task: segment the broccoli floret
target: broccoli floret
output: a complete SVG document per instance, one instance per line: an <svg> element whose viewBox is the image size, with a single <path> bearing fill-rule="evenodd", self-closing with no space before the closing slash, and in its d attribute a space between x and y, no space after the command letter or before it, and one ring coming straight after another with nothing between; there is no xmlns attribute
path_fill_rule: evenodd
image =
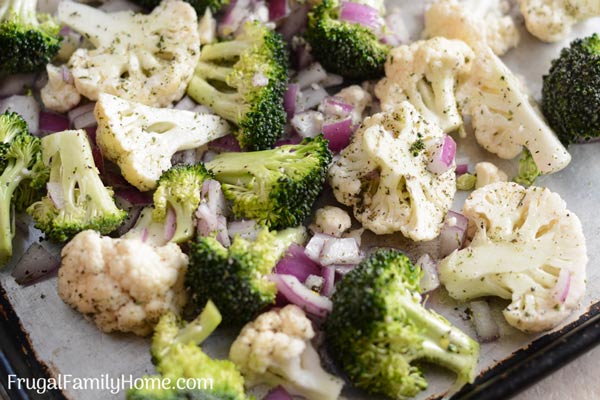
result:
<svg viewBox="0 0 600 400"><path fill-rule="evenodd" d="M272 271L278 261L293 242L301 242L304 238L304 228L298 227L270 233L266 228L260 231L254 243L236 236L230 247L226 248L213 237L199 237L190 244L190 259L185 283L190 289L196 304L202 304L211 298L223 313L225 323L232 325L241 325L251 320L266 307L274 303L277 291L275 283L271 282L267 277Z"/></svg>
<svg viewBox="0 0 600 400"><path fill-rule="evenodd" d="M16 234L13 221L12 208L23 209L29 205L30 196L21 195L21 193L35 193L42 187L46 176L46 170L41 160L41 147L39 139L29 134L26 122L16 113L6 112L0 116L0 267L10 260L12 253L12 240Z"/></svg>
<svg viewBox="0 0 600 400"><path fill-rule="evenodd" d="M519 160L518 169L518 173L513 179L513 181L520 184L524 186L530 186L534 184L536 179L540 174L539 170L529 150L524 149Z"/></svg>
<svg viewBox="0 0 600 400"><path fill-rule="evenodd" d="M305 37L312 49L312 53L328 71L336 73L348 78L357 79L375 79L381 77L384 73L384 66L389 50L389 46L382 43L373 31L359 24L339 20L340 4L339 0L323 0L310 11L308 18L308 23Z"/></svg>
<svg viewBox="0 0 600 400"><path fill-rule="evenodd" d="M553 61L548 74L543 77L542 102L542 110L549 123L564 144L588 141L600 137L600 35L594 35L573 41L570 46L563 49L559 57Z"/></svg>
<svg viewBox="0 0 600 400"><path fill-rule="evenodd" d="M192 165L177 165L163 173L158 182L158 186L153 196L154 206L152 213L153 220L159 222L165 222L169 207L172 208L176 217L176 230L174 236L169 241L179 243L191 238L194 232L194 213L198 207L202 198L201 194L204 181L212 178L211 174L207 171L203 164L199 164Z"/></svg>
<svg viewBox="0 0 600 400"><path fill-rule="evenodd" d="M274 229L280 229L302 224L309 213L316 198L321 191L332 156L326 141L321 135L314 139L305 139L301 144L281 146L275 149L248 153L222 153L206 164L207 168L213 172L217 180L221 182L225 197L233 202L232 209L236 217L256 220Z"/></svg>
<svg viewBox="0 0 600 400"><path fill-rule="evenodd" d="M162 316L155 329L151 349L154 364L160 375L143 377L145 381L141 388L132 389L127 392L127 400L243 400L248 398L244 392L244 380L234 363L227 360L214 360L204 353L199 346L216 328L220 323L222 318L220 312L212 302L208 301L202 313L193 321L189 323L182 322L174 313L169 313ZM182 379L192 380L196 378L197 389L184 389Z"/></svg>
<svg viewBox="0 0 600 400"><path fill-rule="evenodd" d="M426 361L446 367L458 374L455 389L474 379L480 345L434 311L425 309L421 304L419 283L423 270L411 263L407 256L396 250L380 249L373 253L339 283L333 296L333 309L326 323L326 342L331 354L342 367L350 379L356 386L375 394L381 394L397 399L413 396L427 388L427 383L420 368L412 363L418 361Z"/></svg>
<svg viewBox="0 0 600 400"><path fill-rule="evenodd" d="M213 15L220 11L225 5L229 4L230 0L184 0L192 6L196 11L198 16L204 15L206 8L210 9ZM158 6L161 2L161 0L133 0L134 2L147 9L153 9Z"/></svg>
<svg viewBox="0 0 600 400"><path fill-rule="evenodd" d="M43 69L54 57L59 51L62 38L59 34L60 27L50 16L36 13L37 0L5 0L0 7L0 49L0 75L29 72L33 72Z"/></svg>
<svg viewBox="0 0 600 400"><path fill-rule="evenodd" d="M43 137L41 141L43 163L49 167L48 195L31 205L26 211L34 218L36 228L42 230L49 239L59 242L64 242L84 230L91 229L107 235L121 225L128 213L119 209L115 204L112 190L104 185L101 180L93 159L92 150L86 133L83 129L56 133Z"/></svg>
<svg viewBox="0 0 600 400"><path fill-rule="evenodd" d="M287 85L287 73L288 55L286 47L281 36L255 21L245 23L243 31L232 40L204 46L193 77L188 87L188 94L196 101L211 108L214 112L237 126L236 137L242 147L248 150L260 150L272 148L276 140L283 134L286 121L286 114L283 107L283 98Z"/></svg>

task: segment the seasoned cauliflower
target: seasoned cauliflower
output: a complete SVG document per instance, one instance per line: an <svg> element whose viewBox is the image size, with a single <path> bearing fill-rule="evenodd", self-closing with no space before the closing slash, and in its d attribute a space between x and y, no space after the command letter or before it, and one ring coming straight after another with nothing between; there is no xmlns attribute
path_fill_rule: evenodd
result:
<svg viewBox="0 0 600 400"><path fill-rule="evenodd" d="M230 349L229 359L239 366L240 370L246 379L246 383L251 386L263 383L272 386L282 386L293 395L298 395L310 400L337 400L343 386L342 380L326 372L321 366L319 356L310 341L314 338L315 332L311 322L300 308L294 305L289 305L281 309L275 309L262 314L244 327Z"/></svg>
<svg viewBox="0 0 600 400"><path fill-rule="evenodd" d="M489 162L480 162L475 165L476 182L475 186L477 189L492 183L499 182L506 182L508 178L507 174L501 170L495 165Z"/></svg>
<svg viewBox="0 0 600 400"><path fill-rule="evenodd" d="M344 210L338 207L332 206L325 206L315 211L315 218L313 224L311 224L311 229L315 232L322 233L340 238L351 226L351 219L348 213Z"/></svg>
<svg viewBox="0 0 600 400"><path fill-rule="evenodd" d="M385 113L379 113L365 119L360 128L355 133L349 146L340 152L340 158L331 165L329 172L329 180L336 198L341 203L354 208L354 215L363 226L377 234L387 234L399 231L404 235L414 240L430 240L438 236L445 215L452 203L456 190L454 161L444 173L434 173L429 169L432 155L445 139L443 131L434 124L428 123L409 102L402 102L396 110Z"/></svg>
<svg viewBox="0 0 600 400"><path fill-rule="evenodd" d="M201 114L190 111L171 109L159 109L132 102L107 94L101 94L95 108L95 113L98 124L96 140L105 157L118 165L125 179L134 186L143 191L154 189L162 173L171 167L171 158L178 151L197 148L213 140L229 134L229 127L226 121L217 116L209 114Z"/></svg>
<svg viewBox="0 0 600 400"><path fill-rule="evenodd" d="M510 3L505 0L438 0L425 12L425 26L424 37L429 38L439 36L464 41L474 48L484 42L498 55L502 55L519 43L520 35L513 19L508 14L510 10Z"/></svg>
<svg viewBox="0 0 600 400"><path fill-rule="evenodd" d="M525 332L539 332L553 328L570 314L577 307L585 292L586 246L580 221L574 213L566 209L566 205L559 195L545 188L533 187L526 189L515 183L498 182L474 191L464 204L463 213L469 220L469 234L472 242L467 248L455 251L439 263L439 277L451 296L461 302L484 296L497 296L512 301L504 311L504 315L509 324Z"/></svg>
<svg viewBox="0 0 600 400"><path fill-rule="evenodd" d="M344 102L353 106L351 114L353 126L361 123L363 119L363 114L366 108L372 105L372 95L358 85L351 85L343 89L334 95L338 98L344 101Z"/></svg>
<svg viewBox="0 0 600 400"><path fill-rule="evenodd" d="M574 25L580 22L593 17L600 16L600 1L596 0L519 0L519 6L525 20L525 24L529 32L541 40L547 42L556 42L566 38Z"/></svg>
<svg viewBox="0 0 600 400"><path fill-rule="evenodd" d="M489 47L482 47L478 53L468 78L461 84L457 94L463 113L470 115L477 142L488 151L506 159L512 159L519 155L525 147L529 150L540 172L546 174L561 170L569 164L571 156L545 121L535 102L528 94L521 82L493 52Z"/></svg>
<svg viewBox="0 0 600 400"><path fill-rule="evenodd" d="M461 41L438 37L425 41L418 41L409 45L404 45L391 50L385 65L386 76L376 85L375 93L381 102L382 111L394 111L403 101L409 101L426 120L441 127L444 132L450 132L462 127L462 118L458 110L455 89L457 80L469 72L474 55L470 47Z"/></svg>
<svg viewBox="0 0 600 400"><path fill-rule="evenodd" d="M58 294L65 302L90 319L104 332L118 331L146 335L150 333L162 314L170 311L179 314L186 302L187 297L184 285L184 278L188 260L175 243L160 247L153 247L138 240L109 238L91 230L86 230L75 236L62 250L62 260L58 275Z"/></svg>
<svg viewBox="0 0 600 400"><path fill-rule="evenodd" d="M41 90L41 98L46 108L60 113L64 113L70 110L78 104L80 103L81 97L75 86L68 82L66 82L63 76L63 67L57 67L49 63L46 68L48 75L48 83Z"/></svg>
<svg viewBox="0 0 600 400"><path fill-rule="evenodd" d="M197 16L193 8L186 2L178 0L165 0L148 15L134 13L129 11L106 13L93 7L69 1L62 1L58 8L58 17L61 22L84 35L94 47L93 49L81 48L75 51L69 61L77 90L84 96L92 100L97 100L100 93L110 93L126 99L157 107L166 107L183 96L199 59L200 47Z"/></svg>

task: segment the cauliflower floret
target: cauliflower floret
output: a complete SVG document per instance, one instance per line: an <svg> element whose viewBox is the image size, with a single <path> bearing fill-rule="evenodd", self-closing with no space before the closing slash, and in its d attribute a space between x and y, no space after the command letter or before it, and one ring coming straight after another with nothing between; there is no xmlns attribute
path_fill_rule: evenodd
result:
<svg viewBox="0 0 600 400"><path fill-rule="evenodd" d="M125 179L134 186L143 191L154 189L162 173L170 168L172 156L179 151L197 148L211 141L229 134L229 127L226 121L216 115L202 114L184 110L151 108L142 104L130 102L108 94L101 94L95 108L95 113L98 124L96 140L105 157L118 165Z"/></svg>
<svg viewBox="0 0 600 400"><path fill-rule="evenodd" d="M165 0L148 15L134 13L127 11L112 13L107 13L89 6L73 2L64 1L59 4L58 15L60 21L84 35L94 47L94 49L81 48L75 51L69 61L77 90L83 95L92 100L97 100L100 93L108 93L151 106L166 107L183 96L199 59L200 47L197 16L194 10L188 3L178 0Z"/></svg>
<svg viewBox="0 0 600 400"><path fill-rule="evenodd" d="M469 231L472 242L467 248L453 252L439 263L439 276L452 298L463 301L490 295L512 300L510 305L504 310L504 315L509 324L525 332L539 332L553 328L571 313L578 305L584 294L587 257L585 240L580 222L576 215L566 209L566 205L559 195L545 188L533 187L526 189L515 183L499 182L484 187L473 192L464 204L463 213L469 220Z"/></svg>
<svg viewBox="0 0 600 400"><path fill-rule="evenodd" d="M58 276L58 294L65 302L90 319L104 332L118 331L146 335L150 333L162 314L170 311L179 314L188 299L183 283L188 261L187 257L176 244L169 244L162 247L153 247L138 240L109 238L91 230L86 230L75 236L62 250L62 260Z"/></svg>
<svg viewBox="0 0 600 400"><path fill-rule="evenodd" d="M246 379L246 383L251 386L264 383L270 386L282 386L292 394L302 396L308 400L337 400L343 386L342 380L326 372L321 366L319 356L310 341L316 335L311 322L300 308L294 305L289 305L281 309L277 309L264 313L245 326L233 344L230 350L229 358L240 367L242 373Z"/></svg>
<svg viewBox="0 0 600 400"><path fill-rule="evenodd" d="M446 132L453 131L462 127L462 118L458 110L455 89L457 80L469 72L474 55L470 47L461 41L437 37L426 41L418 41L409 45L401 46L391 50L385 65L386 77L379 82L375 89L376 96L380 99L382 111L391 111L395 109L404 101L410 101L426 120L439 126Z"/></svg>
<svg viewBox="0 0 600 400"><path fill-rule="evenodd" d="M351 113L352 121L353 125L357 125L361 123L363 119L363 114L366 108L372 105L372 96L368 92L358 85L352 85L343 89L335 95L346 103L352 105L353 109Z"/></svg>
<svg viewBox="0 0 600 400"><path fill-rule="evenodd" d="M423 35L427 38L441 36L451 39L459 39L474 47L484 43L490 46L497 55L502 55L519 43L520 38L518 30L513 20L508 13L510 9L510 4L504 0L438 0L425 12L425 30Z"/></svg>
<svg viewBox="0 0 600 400"><path fill-rule="evenodd" d="M311 228L314 232L318 232L337 237L341 237L351 226L351 219L348 213L344 210L338 207L332 206L326 206L319 209L315 212L315 218Z"/></svg>
<svg viewBox="0 0 600 400"><path fill-rule="evenodd" d="M556 42L566 38L571 31L572 27L577 23L596 16L600 16L600 1L596 0L519 0L519 7L524 17L527 30L532 34L541 40L547 42Z"/></svg>
<svg viewBox="0 0 600 400"><path fill-rule="evenodd" d="M64 113L70 110L78 104L80 103L81 97L75 86L70 83L65 81L63 74L63 67L57 67L49 63L46 68L48 75L48 82L41 91L41 98L46 108L60 113Z"/></svg>
<svg viewBox="0 0 600 400"><path fill-rule="evenodd" d="M477 189L490 184L498 182L506 182L508 178L507 174L501 170L495 165L489 162L480 162L475 165L476 181L476 187Z"/></svg>
<svg viewBox="0 0 600 400"><path fill-rule="evenodd" d="M488 151L506 159L512 159L520 154L524 146L529 150L540 172L546 174L558 171L567 166L572 158L547 124L539 111L535 102L527 93L520 81L492 51L489 47L482 47L478 53L468 78L461 84L457 94L463 113L470 115L477 142Z"/></svg>
<svg viewBox="0 0 600 400"><path fill-rule="evenodd" d="M396 111L376 114L365 119L360 128L355 133L349 146L342 150L340 158L329 168L329 179L336 199L343 204L354 207L354 216L368 229L377 234L387 234L399 231L404 235L414 240L431 240L438 236L446 213L451 206L456 189L454 163L444 172L437 174L429 170L431 157L445 139L442 130L434 124L428 123L409 102L402 102Z"/></svg>

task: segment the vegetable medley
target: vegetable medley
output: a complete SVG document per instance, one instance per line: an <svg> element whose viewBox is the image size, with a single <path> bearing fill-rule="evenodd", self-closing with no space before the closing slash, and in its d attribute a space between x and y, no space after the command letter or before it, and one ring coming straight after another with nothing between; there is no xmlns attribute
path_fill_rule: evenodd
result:
<svg viewBox="0 0 600 400"><path fill-rule="evenodd" d="M10 262L17 214L25 211L48 240L63 244L61 262L35 267L26 258L44 259L44 247L34 243L14 268L19 283L31 283L58 267L59 297L104 331L152 335L151 355L157 375L143 377L147 386L128 391L126 399L252 399L249 389L262 383L272 388L266 399L337 400L345 386L397 400L415 396L428 387L422 360L439 365L457 375L448 395L475 380L481 343L498 339L500 321L529 334L554 329L578 307L585 293L587 254L581 223L557 193L535 185L536 177L569 168L568 146L600 139L600 33L568 42L543 79L541 106L500 57L519 44L518 10L529 33L546 42L562 41L576 23L600 15L600 2L587 0L518 0L518 8L503 0L430 0L425 10L423 39L411 42L402 23L402 9L388 10L381 0L108 0L92 4L63 0L42 11L35 0L4 0L0 6L0 113L0 264ZM471 308L477 339L470 337L423 302L432 291L442 291ZM436 250L412 260L399 248L365 248L360 241L365 229L376 235L401 235L415 242L434 241ZM518 175L512 177L489 161L473 165L457 162L457 137L472 141L502 159L519 159ZM229 360L211 359L199 346L220 324L240 332L230 348ZM152 384L160 379L214 378L211 389L184 390ZM487 298L504 299L503 321L496 320ZM458 190L471 192L460 213L450 210Z"/></svg>

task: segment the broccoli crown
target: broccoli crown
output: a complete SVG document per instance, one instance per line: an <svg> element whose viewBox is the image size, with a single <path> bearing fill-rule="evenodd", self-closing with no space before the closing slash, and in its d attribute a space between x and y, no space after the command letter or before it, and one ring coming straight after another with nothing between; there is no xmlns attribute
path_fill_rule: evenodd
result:
<svg viewBox="0 0 600 400"><path fill-rule="evenodd" d="M322 189L332 156L326 141L321 135L313 139L305 139L301 144L281 146L275 149L248 153L222 153L209 162L207 166L221 183L226 198L232 201L233 212L237 217L257 220L273 229L280 229L302 224L310 212L313 204Z"/></svg>
<svg viewBox="0 0 600 400"><path fill-rule="evenodd" d="M25 208L43 184L44 179L47 175L41 156L41 147L39 139L29 134L26 122L16 113L6 112L0 116L0 266L4 265L12 255L12 240L15 234L12 211L13 207L18 210Z"/></svg>
<svg viewBox="0 0 600 400"><path fill-rule="evenodd" d="M246 23L241 33L232 40L204 46L201 53L200 60L188 89L188 93L194 100L211 108L214 112L237 126L235 134L240 146L248 150L260 150L272 148L277 139L283 134L286 121L286 115L283 105L283 99L287 86L288 51L281 36L255 21Z"/></svg>
<svg viewBox="0 0 600 400"><path fill-rule="evenodd" d="M204 181L212 178L211 174L207 171L203 164L197 164L193 165L177 165L164 172L158 181L158 185L153 197L155 207L152 213L153 220L161 222L166 220L168 208L173 208L176 218L176 231L171 241L177 243L190 239L194 231L194 222L193 215L201 201L201 192Z"/></svg>
<svg viewBox="0 0 600 400"><path fill-rule="evenodd" d="M85 130L59 132L42 138L42 156L44 164L49 167L49 178L48 185L53 188L45 197L31 205L26 211L34 218L36 228L40 229L52 240L59 242L67 241L80 231L90 229L95 230L103 234L108 234L114 230L123 222L127 215L125 211L119 209L114 202L112 190L103 185L93 159L91 148Z"/></svg>
<svg viewBox="0 0 600 400"><path fill-rule="evenodd" d="M62 38L59 34L60 27L52 18L46 15L38 15L36 11L37 0L30 1L26 0L7 0L9 4L3 5L0 9L0 49L0 75L6 75L15 73L34 72L44 68L54 57L59 50Z"/></svg>
<svg viewBox="0 0 600 400"><path fill-rule="evenodd" d="M406 256L397 250L379 249L373 253L339 283L333 296L333 309L326 323L326 342L333 356L341 366L355 385L372 393L383 394L395 399L413 396L428 386L421 370L411 363L418 360L429 361L449 368L458 374L457 384L461 385L473 379L479 351L479 345L435 312L426 309L420 304L419 283L422 273L420 268L412 264Z"/></svg>
<svg viewBox="0 0 600 400"><path fill-rule="evenodd" d="M308 24L305 37L312 49L312 53L327 70L352 79L375 79L384 75L384 66L389 50L389 46L383 44L371 30L358 24L338 20L340 3L336 0L324 0L313 8L309 14Z"/></svg>
<svg viewBox="0 0 600 400"><path fill-rule="evenodd" d="M263 229L258 235L254 243L236 236L228 250L213 237L198 237L190 246L190 259L186 279L186 284L190 289L197 304L202 304L210 298L224 314L224 322L230 325L241 325L251 320L266 307L274 303L277 291L276 285L267 278L292 241L297 241L294 236L298 229L290 229L279 232L273 232Z"/></svg>
<svg viewBox="0 0 600 400"><path fill-rule="evenodd" d="M600 35L596 34L589 37L573 41L570 46L563 49L559 57L553 61L548 74L543 77L542 102L542 110L550 125L558 135L561 141L566 144L587 141L591 139L600 137Z"/></svg>
<svg viewBox="0 0 600 400"><path fill-rule="evenodd" d="M207 8L210 9L213 15L220 11L225 5L229 4L229 0L184 0L192 6L196 10L198 17L202 17L204 14ZM161 0L134 0L134 2L145 8L150 10L155 8L160 4Z"/></svg>

